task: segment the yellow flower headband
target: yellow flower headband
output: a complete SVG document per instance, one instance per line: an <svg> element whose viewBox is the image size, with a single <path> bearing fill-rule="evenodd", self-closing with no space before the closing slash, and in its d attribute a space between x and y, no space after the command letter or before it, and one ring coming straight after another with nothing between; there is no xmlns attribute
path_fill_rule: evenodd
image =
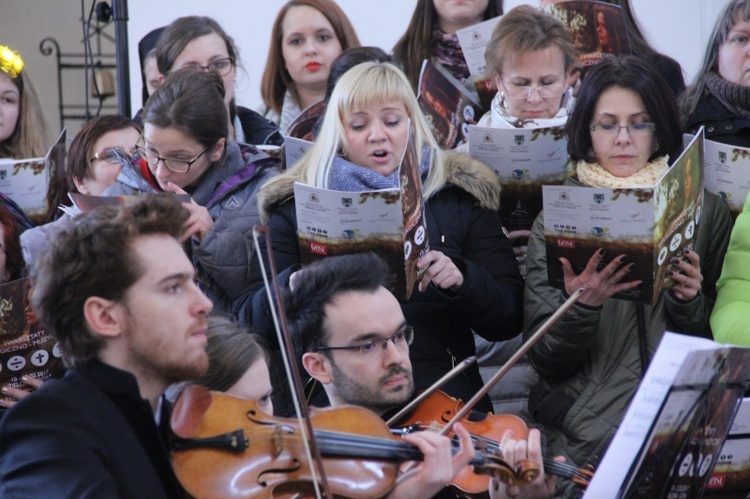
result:
<svg viewBox="0 0 750 499"><path fill-rule="evenodd" d="M8 47L0 45L0 70L9 74L12 78L16 78L22 70L24 65L22 58L19 54Z"/></svg>

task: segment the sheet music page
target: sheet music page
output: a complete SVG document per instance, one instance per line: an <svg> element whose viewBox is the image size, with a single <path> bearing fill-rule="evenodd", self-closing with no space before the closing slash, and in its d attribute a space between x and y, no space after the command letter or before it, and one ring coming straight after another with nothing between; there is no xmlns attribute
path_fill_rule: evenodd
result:
<svg viewBox="0 0 750 499"><path fill-rule="evenodd" d="M722 345L707 339L666 332L661 342L615 436L585 493L584 498L595 499L612 496L612 491L619 489L638 454L646 438L658 412L687 355L695 350L719 349Z"/></svg>

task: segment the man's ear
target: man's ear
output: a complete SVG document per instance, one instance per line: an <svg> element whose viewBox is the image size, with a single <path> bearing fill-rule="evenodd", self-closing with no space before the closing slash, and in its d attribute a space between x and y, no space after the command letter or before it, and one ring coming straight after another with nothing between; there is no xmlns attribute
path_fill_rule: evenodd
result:
<svg viewBox="0 0 750 499"><path fill-rule="evenodd" d="M115 338L120 335L124 328L124 311L115 303L110 300L94 296L88 298L84 304L84 316L92 332L100 336L111 338Z"/></svg>
<svg viewBox="0 0 750 499"><path fill-rule="evenodd" d="M303 353L302 361L303 365L310 376L325 385L331 383L332 379L330 373L330 362L323 353L313 353L309 352L304 354Z"/></svg>

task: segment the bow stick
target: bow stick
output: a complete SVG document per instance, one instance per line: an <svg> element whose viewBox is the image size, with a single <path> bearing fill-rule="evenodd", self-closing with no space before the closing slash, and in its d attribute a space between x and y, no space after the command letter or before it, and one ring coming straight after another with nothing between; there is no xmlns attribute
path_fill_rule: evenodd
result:
<svg viewBox="0 0 750 499"><path fill-rule="evenodd" d="M527 351L565 314L588 288L584 286L575 291L539 328L506 362L480 390L465 404L443 428L440 432L441 435L445 435L451 431L455 423L462 420L472 409Z"/></svg>
<svg viewBox="0 0 750 499"><path fill-rule="evenodd" d="M259 261L271 313L281 351L283 361L291 389L292 400L297 413L308 461L317 463L318 469L326 498L333 498L324 470L321 452L316 440L314 430L305 405L299 402L305 399L298 364L290 361L289 356L294 349L288 327L287 319L279 284L276 278L277 272L272 247L270 230L265 226L255 225L253 229L253 241ZM260 247L259 238L260 233L266 237L266 247L271 275L270 280L267 274ZM315 466L310 466L313 479L313 483L317 499L322 498L318 482L315 475ZM276 299L276 306L275 308L272 294L272 288Z"/></svg>

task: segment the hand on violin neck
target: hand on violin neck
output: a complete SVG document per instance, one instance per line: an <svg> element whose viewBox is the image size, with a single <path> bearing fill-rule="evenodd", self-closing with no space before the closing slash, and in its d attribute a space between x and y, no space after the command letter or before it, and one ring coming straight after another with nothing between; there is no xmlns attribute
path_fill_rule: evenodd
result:
<svg viewBox="0 0 750 499"><path fill-rule="evenodd" d="M552 497L555 487L557 476L544 473L543 459L541 447L541 435L539 429L530 429L527 440L513 440L511 431L506 431L500 444L500 448L503 458L512 468L516 468L521 461L528 460L536 464L541 472L531 483L520 485L507 485L494 476L491 482L490 487L490 499L519 498L545 498ZM565 462L565 457L555 457L556 462Z"/></svg>
<svg viewBox="0 0 750 499"><path fill-rule="evenodd" d="M459 422L454 426L456 434L459 436L460 448L454 455L452 442L449 438L430 431L418 432L404 435L403 439L409 443L415 445L424 455L424 461L412 472L405 476L388 496L389 499L403 498L408 499L432 497L454 478L458 472L468 465L475 455L475 451L470 433Z"/></svg>

